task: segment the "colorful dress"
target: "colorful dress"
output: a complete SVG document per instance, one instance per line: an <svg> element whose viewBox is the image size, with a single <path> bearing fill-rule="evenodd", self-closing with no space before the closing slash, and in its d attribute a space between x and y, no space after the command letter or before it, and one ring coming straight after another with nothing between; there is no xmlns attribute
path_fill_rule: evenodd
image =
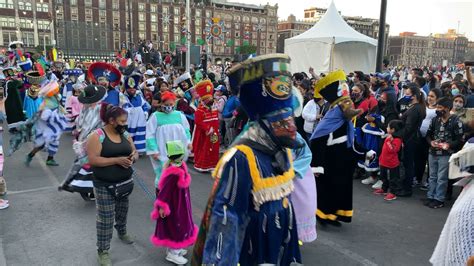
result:
<svg viewBox="0 0 474 266"><path fill-rule="evenodd" d="M192 265L248 265L289 265L294 262L301 263L301 257L298 245L298 236L294 209L291 202L288 198L294 189L293 180L295 173L292 163L291 150L281 151L285 165L282 173L278 174L278 170L272 166L273 156L245 145L237 145L225 153L216 168L213 175L216 179L206 211L203 217L198 240L195 245Z"/></svg>
<svg viewBox="0 0 474 266"><path fill-rule="evenodd" d="M194 164L194 168L200 171L209 171L214 169L219 159L219 122L217 110L208 108L201 104L200 104L195 113L195 126L193 134L193 140Z"/></svg>
<svg viewBox="0 0 474 266"><path fill-rule="evenodd" d="M138 90L135 95L126 97L127 102L121 107L128 111L128 131L134 142L134 144L138 153L144 153L146 150L146 145L145 141L146 133L146 128L148 112L150 106L143 97L141 93Z"/></svg>
<svg viewBox="0 0 474 266"><path fill-rule="evenodd" d="M191 182L191 177L187 170L185 162L180 167L174 166L170 166L164 170L163 175L159 182L159 193L154 205L154 209L151 214L151 218L157 221L154 234L151 236L150 240L154 245L167 247L173 249L180 249L188 247L194 244L198 235L199 229L194 223L192 217L192 209L189 186ZM164 210L165 217L160 217L159 208Z"/></svg>
<svg viewBox="0 0 474 266"><path fill-rule="evenodd" d="M45 109L41 111L38 119L35 124L35 147L39 147L44 146L50 156L54 156L57 152L59 148L59 142L62 132L66 130L67 124L67 120L66 118L60 109L60 107L53 109Z"/></svg>
<svg viewBox="0 0 474 266"><path fill-rule="evenodd" d="M30 119L38 112L39 108L43 101L44 100L40 97L33 98L26 94L23 105L24 111L28 119Z"/></svg>
<svg viewBox="0 0 474 266"><path fill-rule="evenodd" d="M155 173L155 187L158 187L159 182L163 167L168 158L166 150L166 144L168 141L181 140L185 147L189 145L191 137L190 133L189 124L183 113L179 111L174 111L168 114L163 112L154 112L148 120L146 127L146 151L147 155L151 155L159 153L159 160L150 159ZM185 160L187 159L189 151L186 149Z"/></svg>
<svg viewBox="0 0 474 266"><path fill-rule="evenodd" d="M291 199L295 212L296 220L298 231L298 239L306 243L312 242L317 238L315 213L317 209L317 204L316 185L315 178L311 170L310 164L312 159L312 154L310 149L299 133L297 137L301 143L304 143L304 147L299 149L293 150L294 160L294 166L296 177L294 180L294 185L295 189L291 195Z"/></svg>
<svg viewBox="0 0 474 266"><path fill-rule="evenodd" d="M69 122L66 131L72 131L76 129L76 123L75 121L77 117L78 117L80 113L82 108L82 104L78 101L78 97L73 95L70 95L66 102L65 108L66 108L67 115L68 121Z"/></svg>

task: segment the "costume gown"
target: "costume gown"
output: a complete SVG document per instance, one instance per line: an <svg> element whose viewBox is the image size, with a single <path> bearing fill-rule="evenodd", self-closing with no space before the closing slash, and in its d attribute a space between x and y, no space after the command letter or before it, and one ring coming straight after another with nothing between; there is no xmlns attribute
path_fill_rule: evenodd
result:
<svg viewBox="0 0 474 266"><path fill-rule="evenodd" d="M128 131L133 140L134 144L138 153L143 153L146 151L146 127L148 112L150 105L146 102L141 93L138 90L135 95L126 97L128 101L121 107L128 111Z"/></svg>
<svg viewBox="0 0 474 266"><path fill-rule="evenodd" d="M197 169L203 171L208 171L214 169L219 159L219 122L217 110L206 107L200 104L195 113L195 124L193 138L194 166Z"/></svg>

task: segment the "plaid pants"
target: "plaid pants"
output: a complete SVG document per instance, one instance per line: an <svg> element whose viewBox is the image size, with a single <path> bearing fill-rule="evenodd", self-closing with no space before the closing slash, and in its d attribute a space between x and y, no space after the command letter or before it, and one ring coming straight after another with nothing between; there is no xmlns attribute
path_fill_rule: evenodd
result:
<svg viewBox="0 0 474 266"><path fill-rule="evenodd" d="M128 197L117 199L112 195L106 187L100 186L94 186L94 192L96 199L96 204L97 214L96 218L97 240L97 246L99 250L110 250L110 244L113 233L114 221L115 219L115 228L120 236L126 234L126 226L129 201Z"/></svg>

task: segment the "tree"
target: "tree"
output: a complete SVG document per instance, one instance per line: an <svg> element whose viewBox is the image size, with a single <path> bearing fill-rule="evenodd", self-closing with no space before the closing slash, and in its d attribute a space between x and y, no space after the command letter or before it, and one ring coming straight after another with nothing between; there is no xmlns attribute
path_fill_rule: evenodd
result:
<svg viewBox="0 0 474 266"><path fill-rule="evenodd" d="M239 50L240 54L246 55L248 54L252 54L256 53L257 49L258 48L254 45L243 45L239 47Z"/></svg>

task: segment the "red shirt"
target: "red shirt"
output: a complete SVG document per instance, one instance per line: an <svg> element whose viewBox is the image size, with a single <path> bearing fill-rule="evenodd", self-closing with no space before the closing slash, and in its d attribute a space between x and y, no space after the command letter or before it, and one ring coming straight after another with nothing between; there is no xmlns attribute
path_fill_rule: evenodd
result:
<svg viewBox="0 0 474 266"><path fill-rule="evenodd" d="M402 140L399 138L393 138L389 135L385 140L383 145L381 154L379 158L379 165L388 168L394 168L399 166L400 164L398 154L400 151L402 144Z"/></svg>

